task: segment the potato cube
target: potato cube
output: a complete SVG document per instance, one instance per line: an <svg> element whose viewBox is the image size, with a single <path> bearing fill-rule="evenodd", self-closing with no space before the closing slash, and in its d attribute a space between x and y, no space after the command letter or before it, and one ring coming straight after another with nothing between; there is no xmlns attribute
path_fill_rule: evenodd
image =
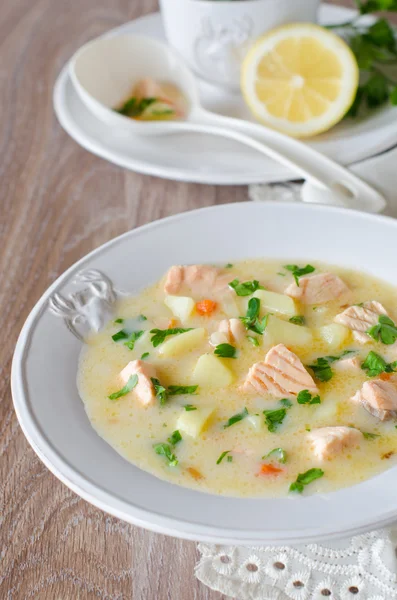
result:
<svg viewBox="0 0 397 600"><path fill-rule="evenodd" d="M167 295L164 301L165 305L170 309L174 316L178 318L182 323L186 321L191 315L194 309L195 305L194 300L190 297Z"/></svg>
<svg viewBox="0 0 397 600"><path fill-rule="evenodd" d="M297 315L298 313L295 302L292 298L286 295L281 294L265 290L258 290L254 293L254 297L258 298L261 302L261 308L271 312L277 312L289 316L289 317Z"/></svg>
<svg viewBox="0 0 397 600"><path fill-rule="evenodd" d="M265 343L277 344L282 343L288 346L297 346L301 347L311 343L312 341L312 333L310 329L304 326L296 325L287 321L282 320L272 315L269 315L268 322L264 335L264 339Z"/></svg>
<svg viewBox="0 0 397 600"><path fill-rule="evenodd" d="M190 351L204 342L207 336L205 328L197 328L184 333L175 335L171 337L161 345L159 347L159 354L165 358L179 356Z"/></svg>
<svg viewBox="0 0 397 600"><path fill-rule="evenodd" d="M194 370L192 379L194 383L204 387L210 387L214 389L217 389L225 387L231 384L235 378L233 373L224 363L221 359L211 354L203 354L198 360Z"/></svg>
<svg viewBox="0 0 397 600"><path fill-rule="evenodd" d="M336 349L341 347L349 341L350 337L350 330L341 324L334 323L329 325L324 326L318 329L318 333L321 338L326 342L331 349Z"/></svg>
<svg viewBox="0 0 397 600"><path fill-rule="evenodd" d="M260 431L263 429L264 421L263 417L262 417L258 415L249 415L246 419L246 420L252 427L255 431Z"/></svg>
<svg viewBox="0 0 397 600"><path fill-rule="evenodd" d="M176 424L176 428L187 435L196 438L200 435L208 424L215 408L202 406L204 407L197 407L197 410L193 411L183 411L178 418Z"/></svg>

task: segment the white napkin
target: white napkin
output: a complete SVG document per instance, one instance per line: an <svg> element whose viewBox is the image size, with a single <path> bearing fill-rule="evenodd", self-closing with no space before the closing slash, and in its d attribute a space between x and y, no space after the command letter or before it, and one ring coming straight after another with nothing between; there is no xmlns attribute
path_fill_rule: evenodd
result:
<svg viewBox="0 0 397 600"><path fill-rule="evenodd" d="M196 567L196 577L209 587L239 600L397 600L397 562L396 557L397 527L322 545L314 544L290 547L238 547L198 544L201 557ZM387 152L352 166L351 170L383 193L389 203L384 213L397 218L397 147ZM255 201L300 201L300 183L278 183L249 186L249 197Z"/></svg>

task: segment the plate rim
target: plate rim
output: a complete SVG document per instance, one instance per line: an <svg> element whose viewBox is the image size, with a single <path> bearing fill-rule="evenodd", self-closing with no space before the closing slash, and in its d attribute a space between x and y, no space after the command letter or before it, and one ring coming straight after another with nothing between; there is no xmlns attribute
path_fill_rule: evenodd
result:
<svg viewBox="0 0 397 600"><path fill-rule="evenodd" d="M93 154L118 166L134 172L176 181L212 185L229 185L233 186L269 183L288 181L300 178L282 165L278 165L274 177L270 173L270 168L265 180L259 172L248 177L242 173L236 176L232 173L200 173L194 170L190 169L151 163L136 157L131 158L124 153L109 148L94 138L77 124L72 113L67 106L67 92L68 84L72 85L68 72L69 59L59 73L54 84L53 95L53 108L59 123L68 135L83 148ZM393 136L385 134L381 143L374 147L370 156L364 150L364 144L353 161L345 161L345 166L356 164L374 157L394 147L397 141L397 133ZM105 36L114 35L128 29L134 24L161 18L160 11L155 11L106 31L101 35ZM320 8L333 11L342 18L356 13L353 9L322 2ZM138 136L131 136L134 141ZM343 143L343 137L338 142Z"/></svg>
<svg viewBox="0 0 397 600"><path fill-rule="evenodd" d="M194 523L162 515L151 510L145 510L110 493L83 475L64 458L52 445L36 420L30 406L29 393L26 386L24 369L31 337L42 314L47 307L49 296L58 288L64 284L87 262L112 246L120 243L130 236L143 235L149 230L159 227L168 222L177 222L193 216L197 213L238 209L251 203L240 202L200 208L174 215L151 222L126 232L106 242L88 253L73 264L48 287L36 303L27 318L19 335L12 362L11 375L11 387L14 408L20 425L25 436L35 452L50 471L69 488L85 500L105 512L132 524L160 533L185 539L210 543L253 545L260 543L289 544L318 542L320 540L331 540L359 534L388 525L395 521L397 514L397 508L385 514L375 523L362 517L354 527L344 530L342 534L334 527L319 536L309 529L296 530L292 537L282 532L279 536L272 531L271 536L264 536L264 530L256 537L245 537L243 530L224 528L224 535L219 528L214 532L214 526ZM368 221L378 221L387 223L397 227L397 220L384 215L372 215L355 211L347 211L356 213L356 217ZM340 214L347 210L335 207L308 205L305 210L316 212L320 210ZM262 206L281 208L279 202L271 201ZM296 203L282 203L284 208L296 207Z"/></svg>

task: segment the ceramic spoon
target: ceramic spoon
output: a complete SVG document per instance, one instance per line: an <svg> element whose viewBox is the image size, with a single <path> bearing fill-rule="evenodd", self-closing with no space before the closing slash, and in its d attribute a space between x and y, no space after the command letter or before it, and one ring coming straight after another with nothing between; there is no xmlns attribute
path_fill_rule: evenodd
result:
<svg viewBox="0 0 397 600"><path fill-rule="evenodd" d="M226 137L242 143L283 164L305 179L302 194L303 201L333 204L370 212L379 212L387 206L384 197L372 187L348 170L304 143L258 124L213 113L206 110L200 104L195 78L179 55L166 45L151 38L135 35L100 37L83 46L71 59L69 72L76 90L90 111L115 130L136 136L154 136L185 132L196 132ZM130 96L135 82L146 77L174 84L180 89L187 101L189 108L186 119L177 121L141 121L128 118L112 110Z"/></svg>

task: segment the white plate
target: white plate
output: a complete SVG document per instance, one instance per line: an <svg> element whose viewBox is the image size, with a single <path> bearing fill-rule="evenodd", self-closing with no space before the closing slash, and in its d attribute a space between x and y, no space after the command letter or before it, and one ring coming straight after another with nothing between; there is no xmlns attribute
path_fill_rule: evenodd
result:
<svg viewBox="0 0 397 600"><path fill-rule="evenodd" d="M54 91L54 108L61 125L73 139L87 150L114 163L134 171L166 178L200 183L234 185L287 180L296 177L284 167L235 142L206 135L183 134L153 139L128 135L121 137L89 113L72 86L65 66L58 78ZM397 143L397 109L389 106L372 114L370 118L359 121L345 121L327 133L317 137L310 142L312 146L343 164L352 164L386 150ZM251 119L240 95L221 90L200 80L200 93L203 105L207 108L226 115ZM111 35L122 33L138 33L161 39L165 39L160 14L154 13L110 31ZM320 19L322 23L344 21L354 13L344 8L325 4L321 6Z"/></svg>
<svg viewBox="0 0 397 600"><path fill-rule="evenodd" d="M76 389L76 370L81 344L62 320L49 310L49 300L56 292L76 303L78 297L70 298L70 293L89 287L87 270L96 269L110 278L116 290L123 289L133 292L158 279L171 264L213 262L223 263L249 257L266 257L297 261L314 259L363 270L396 284L395 252L397 220L327 207L269 202L232 204L203 209L179 215L141 227L105 244L75 264L51 286L38 302L25 323L17 344L12 367L12 391L16 413L25 435L41 459L54 474L79 495L100 508L126 521L166 534L208 542L252 545L265 544L293 544L354 534L390 524L397 517L397 466L354 487L327 494L276 499L239 499L202 493L163 481L127 462L96 434L89 422ZM95 292L88 290L95 302L102 302L101 296L110 301L110 284L100 286L97 281ZM86 283L72 283L82 270L86 275ZM219 222L227 233L219 245Z"/></svg>

